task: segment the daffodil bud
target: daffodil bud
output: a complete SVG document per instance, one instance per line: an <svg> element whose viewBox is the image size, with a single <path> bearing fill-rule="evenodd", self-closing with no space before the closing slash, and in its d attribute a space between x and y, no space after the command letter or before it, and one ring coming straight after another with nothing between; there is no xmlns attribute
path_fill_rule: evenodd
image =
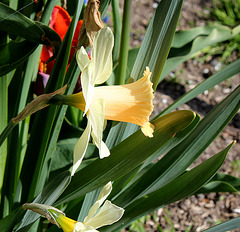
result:
<svg viewBox="0 0 240 232"><path fill-rule="evenodd" d="M30 115L48 106L49 106L49 102L52 97L58 94L63 94L66 88L66 84L65 86L52 93L46 94L41 95L36 98L27 105L16 117L12 119L15 124L16 122L16 124L23 120Z"/></svg>

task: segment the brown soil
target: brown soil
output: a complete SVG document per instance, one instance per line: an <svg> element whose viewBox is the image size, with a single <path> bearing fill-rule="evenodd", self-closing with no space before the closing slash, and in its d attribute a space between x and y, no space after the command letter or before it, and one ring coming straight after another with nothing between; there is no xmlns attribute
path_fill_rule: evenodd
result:
<svg viewBox="0 0 240 232"><path fill-rule="evenodd" d="M222 221L228 220L239 216L240 206L240 198L238 194L220 193L213 193L211 194L201 194L187 198L156 211L143 225L146 231L187 231L201 231ZM155 105L154 112L156 114L160 112L182 95L190 90L214 73L215 73L220 63L217 57L210 57L206 63L202 64L196 59L187 61L175 70L159 85L155 94L154 105ZM234 140L238 142L230 151L225 162L220 171L236 176L240 176L239 169L234 169L234 161L238 160L240 162L239 152L240 148L240 113L238 113L231 122L193 165L198 164L222 150ZM194 111L203 117L240 84L240 74L229 80L224 82L205 92L189 102L178 108L180 109L189 109ZM152 16L159 1L147 0L132 0L131 35L131 46L134 47L140 46L144 36L149 21ZM207 13L206 8L212 6L211 1L191 0L184 0L183 6L177 29L188 29L194 26L202 26L206 24L206 18L201 16L201 12ZM120 0L120 7L123 8L123 1ZM170 81L173 75L176 81ZM158 229L160 225L162 230Z"/></svg>

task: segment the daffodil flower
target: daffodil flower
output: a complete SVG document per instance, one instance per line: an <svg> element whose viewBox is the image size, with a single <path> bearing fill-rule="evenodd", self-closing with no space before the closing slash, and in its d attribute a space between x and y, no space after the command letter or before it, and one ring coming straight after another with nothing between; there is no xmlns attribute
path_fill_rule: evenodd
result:
<svg viewBox="0 0 240 232"><path fill-rule="evenodd" d="M51 223L55 224L59 227L65 232L98 232L98 228L115 223L117 221L121 218L124 212L124 209L113 204L110 201L106 200L112 189L112 185L109 181L102 189L96 202L91 207L87 216L83 222L78 222L65 216L65 214L59 210L51 206L49 206L33 203L26 204L23 206L25 209L29 209L42 215L46 217Z"/></svg>
<svg viewBox="0 0 240 232"><path fill-rule="evenodd" d="M150 80L151 72L147 66L142 79L126 85L110 86L94 86L104 83L110 76L112 72L112 50L114 42L114 38L110 28L104 28L99 30L93 40L93 46L90 59L87 53L83 47L77 52L77 62L82 72L81 77L82 92L72 95L68 95L59 96L61 100L62 104L66 104L74 106L80 109L87 115L88 121L86 128L76 145L74 151L74 162L72 172L72 176L79 166L86 151L91 134L94 144L98 147L100 159L110 155L108 148L102 140L102 136L105 124L105 120L113 120L133 123L139 125L145 136L152 137L153 135L153 126L149 122L149 117L153 109L153 93L152 84Z"/></svg>

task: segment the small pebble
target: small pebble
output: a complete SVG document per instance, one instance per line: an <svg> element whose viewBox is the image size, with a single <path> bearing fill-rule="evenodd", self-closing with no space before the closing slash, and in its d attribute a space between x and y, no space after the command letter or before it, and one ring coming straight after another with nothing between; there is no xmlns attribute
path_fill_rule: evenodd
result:
<svg viewBox="0 0 240 232"><path fill-rule="evenodd" d="M209 73L209 69L207 68L206 67L203 71L204 75L205 74Z"/></svg>
<svg viewBox="0 0 240 232"><path fill-rule="evenodd" d="M209 91L207 90L206 89L203 93L205 96L208 95Z"/></svg>
<svg viewBox="0 0 240 232"><path fill-rule="evenodd" d="M218 63L214 66L214 70L217 71L222 67L222 63L218 62L220 63Z"/></svg>
<svg viewBox="0 0 240 232"><path fill-rule="evenodd" d="M163 104L166 104L167 103L167 99L163 98L162 101Z"/></svg>
<svg viewBox="0 0 240 232"><path fill-rule="evenodd" d="M238 213L240 214L240 209L234 209L233 212Z"/></svg>
<svg viewBox="0 0 240 232"><path fill-rule="evenodd" d="M155 2L155 4L154 2L152 6L154 10L155 9L157 8L159 4Z"/></svg>
<svg viewBox="0 0 240 232"><path fill-rule="evenodd" d="M229 88L225 88L227 89L223 89L223 93L227 94L231 92L231 89Z"/></svg>

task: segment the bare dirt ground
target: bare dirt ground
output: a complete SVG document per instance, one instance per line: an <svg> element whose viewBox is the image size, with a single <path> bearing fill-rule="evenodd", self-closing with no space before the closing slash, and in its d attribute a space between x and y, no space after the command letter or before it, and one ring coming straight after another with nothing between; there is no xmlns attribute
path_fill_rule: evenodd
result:
<svg viewBox="0 0 240 232"><path fill-rule="evenodd" d="M144 227L146 231L201 231L220 222L240 216L240 198L238 194L222 193L214 193L210 194L201 194L189 197L166 207L155 212L155 218L153 216L146 221ZM206 63L202 64L196 59L187 61L171 73L171 75L159 85L155 95L154 106L155 104L154 113L160 112L186 92L190 90L203 81L209 76L216 72L219 66L219 62L217 57L210 57ZM194 165L198 164L203 161L222 150L234 140L237 140L237 144L231 149L225 162L220 171L235 176L239 176L239 168L236 167L236 160L240 162L240 113L238 113L227 127L222 131L218 137L201 156ZM182 106L178 109L189 109L194 111L203 117L215 106L220 102L240 84L240 77L239 75L218 85ZM153 15L159 1L147 0L133 0L131 26L131 46L134 47L140 46L150 19ZM201 16L201 12L207 12L206 7L212 7L212 1L190 0L184 0L182 11L177 29L189 29L194 26L201 26L206 25L206 18ZM173 75L176 77L175 82L168 81ZM123 8L123 1L120 1L120 7Z"/></svg>

